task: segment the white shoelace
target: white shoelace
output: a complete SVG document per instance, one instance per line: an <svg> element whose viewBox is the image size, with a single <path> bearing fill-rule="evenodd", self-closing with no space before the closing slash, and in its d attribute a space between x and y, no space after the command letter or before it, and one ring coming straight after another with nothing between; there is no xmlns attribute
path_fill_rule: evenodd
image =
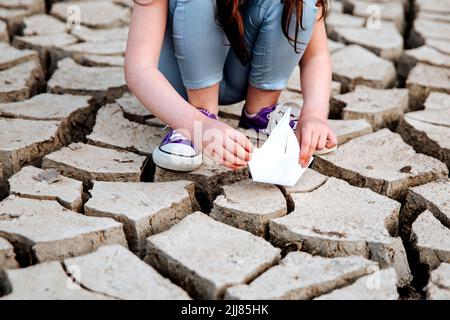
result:
<svg viewBox="0 0 450 320"><path fill-rule="evenodd" d="M178 140L182 139L183 140L187 140L187 138L185 136L178 132L174 130L172 133L171 138L171 140Z"/></svg>

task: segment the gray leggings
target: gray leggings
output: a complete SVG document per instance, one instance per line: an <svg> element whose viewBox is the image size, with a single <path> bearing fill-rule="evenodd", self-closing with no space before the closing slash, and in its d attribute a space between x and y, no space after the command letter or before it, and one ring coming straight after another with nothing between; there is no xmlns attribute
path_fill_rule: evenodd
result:
<svg viewBox="0 0 450 320"><path fill-rule="evenodd" d="M219 104L231 104L244 100L247 90L248 84L263 90L283 90L294 68L298 64L311 37L316 15L318 9L315 5L315 0L304 0L302 19L302 23L304 30L300 29L298 37L299 42L298 47L300 53L296 53L294 49L282 32L281 23L283 4L278 0L250 0L244 10L243 14L245 26L245 40L251 55L250 63L243 66L230 47L229 43L215 16L215 0L170 0L168 19L159 65L159 69L173 85L177 92L187 99L186 89L198 89L208 87L220 82ZM291 38L295 31L295 21L291 21Z"/></svg>

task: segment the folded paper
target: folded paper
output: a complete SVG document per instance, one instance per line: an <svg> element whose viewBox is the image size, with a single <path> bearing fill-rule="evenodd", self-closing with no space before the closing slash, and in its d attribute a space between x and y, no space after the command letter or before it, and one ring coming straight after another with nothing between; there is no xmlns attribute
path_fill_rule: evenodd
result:
<svg viewBox="0 0 450 320"><path fill-rule="evenodd" d="M253 180L259 182L288 186L294 186L306 170L307 168L303 168L299 163L299 159L300 149L298 141L292 129L289 124L291 108L289 108L285 113L279 122L273 130L261 148L255 148L252 158L249 162L249 169ZM312 163L312 156L308 166Z"/></svg>

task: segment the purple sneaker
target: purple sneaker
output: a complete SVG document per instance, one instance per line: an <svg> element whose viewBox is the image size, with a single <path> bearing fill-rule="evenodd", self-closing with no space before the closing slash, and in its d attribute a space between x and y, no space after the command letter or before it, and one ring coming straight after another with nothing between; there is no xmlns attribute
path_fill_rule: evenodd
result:
<svg viewBox="0 0 450 320"><path fill-rule="evenodd" d="M256 131L258 133L269 135L273 129L281 119L284 114L286 110L290 105L281 104L277 104L272 106L263 108L253 117L248 117L243 109L239 124L239 127ZM290 127L295 130L298 120L298 115L291 113ZM299 106L295 106L295 107L299 110Z"/></svg>
<svg viewBox="0 0 450 320"><path fill-rule="evenodd" d="M177 171L192 171L199 167L202 163L202 154L197 149L192 142L180 133L171 128L162 141L160 145L156 148L152 154L153 162L158 166L167 169ZM205 109L202 108L198 110L210 118L217 119L216 115L211 113Z"/></svg>
<svg viewBox="0 0 450 320"><path fill-rule="evenodd" d="M254 117L248 117L243 109L239 124L239 127L245 129L244 133L253 144L260 148L264 142L265 142L273 129L275 127L289 107L291 107L291 115L290 126L295 131L300 113L300 106L292 102L279 104L261 109Z"/></svg>

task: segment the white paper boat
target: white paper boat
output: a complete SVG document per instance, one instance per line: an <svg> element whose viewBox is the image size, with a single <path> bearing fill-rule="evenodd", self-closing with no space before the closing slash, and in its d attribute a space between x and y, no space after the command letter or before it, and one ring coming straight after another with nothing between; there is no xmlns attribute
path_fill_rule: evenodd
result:
<svg viewBox="0 0 450 320"><path fill-rule="evenodd" d="M288 186L294 186L306 170L307 168L303 168L299 163L300 147L297 139L292 129L289 125L291 108L289 108L283 116L261 148L255 148L251 159L248 164L253 181ZM312 156L308 166L312 163Z"/></svg>

